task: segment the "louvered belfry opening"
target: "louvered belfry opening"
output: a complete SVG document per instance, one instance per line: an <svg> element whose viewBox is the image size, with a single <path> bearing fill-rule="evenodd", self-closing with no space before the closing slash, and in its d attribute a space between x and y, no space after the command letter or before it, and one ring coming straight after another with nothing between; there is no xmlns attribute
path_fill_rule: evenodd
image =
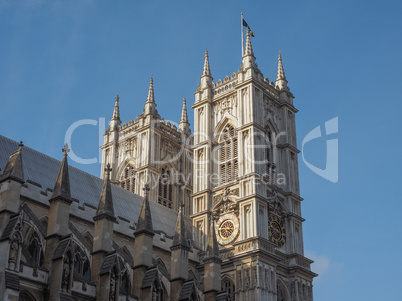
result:
<svg viewBox="0 0 402 301"><path fill-rule="evenodd" d="M123 188L134 193L136 192L135 185L136 187L136 176L135 167L128 165L124 170L123 178L120 183L122 188Z"/></svg>
<svg viewBox="0 0 402 301"><path fill-rule="evenodd" d="M219 167L220 175L220 185L235 180L238 176L238 141L237 134L233 126L228 123L223 130L221 135L220 148L220 169Z"/></svg>
<svg viewBox="0 0 402 301"><path fill-rule="evenodd" d="M159 178L158 199L158 203L163 205L169 208L173 208L172 199L172 194L173 194L172 190L171 175L172 177L171 172L168 167L165 167L161 169L161 174Z"/></svg>

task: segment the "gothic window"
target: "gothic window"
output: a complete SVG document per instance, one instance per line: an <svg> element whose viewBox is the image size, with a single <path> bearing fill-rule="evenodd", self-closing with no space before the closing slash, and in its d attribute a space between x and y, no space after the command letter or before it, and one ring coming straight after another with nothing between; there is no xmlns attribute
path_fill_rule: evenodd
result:
<svg viewBox="0 0 402 301"><path fill-rule="evenodd" d="M87 233L86 231L83 235L86 241L92 246L93 242L93 238L91 234L87 231Z"/></svg>
<svg viewBox="0 0 402 301"><path fill-rule="evenodd" d="M238 176L238 144L237 133L231 124L226 125L221 134L220 140L219 153L220 158L219 162L220 182L222 184L235 180Z"/></svg>
<svg viewBox="0 0 402 301"><path fill-rule="evenodd" d="M90 264L89 260L85 252L77 245L75 246L74 267L74 278L78 280L81 280L89 283L91 275Z"/></svg>
<svg viewBox="0 0 402 301"><path fill-rule="evenodd" d="M48 218L49 217L45 216L41 218L40 221L45 228L46 230L48 226Z"/></svg>
<svg viewBox="0 0 402 301"><path fill-rule="evenodd" d="M173 205L173 198L172 200L173 189L171 181L171 172L167 167L163 167L161 171L161 174L159 178L158 199L158 203L168 207L172 209Z"/></svg>
<svg viewBox="0 0 402 301"><path fill-rule="evenodd" d="M284 283L278 282L277 287L277 300L280 301L287 301L287 294L283 284Z"/></svg>
<svg viewBox="0 0 402 301"><path fill-rule="evenodd" d="M32 295L32 294L25 290L19 293L19 297L18 300L21 301L36 301L36 300Z"/></svg>
<svg viewBox="0 0 402 301"><path fill-rule="evenodd" d="M119 279L119 294L122 295L128 296L130 293L130 279L126 266L123 261L119 256L118 258L119 267L120 273L120 277L117 277L116 276L116 280L117 282L117 278Z"/></svg>
<svg viewBox="0 0 402 301"><path fill-rule="evenodd" d="M28 253L30 257L28 261L31 261L35 266L42 267L44 263L44 256L42 244L39 236L36 231L33 230L31 235L28 241L27 248Z"/></svg>
<svg viewBox="0 0 402 301"><path fill-rule="evenodd" d="M224 278L221 284L221 290L227 291L228 301L235 301L235 285L233 281L229 278L228 277Z"/></svg>
<svg viewBox="0 0 402 301"><path fill-rule="evenodd" d="M160 295L163 294L157 281L156 280L153 284L152 289L152 300L159 301L163 300L163 296Z"/></svg>
<svg viewBox="0 0 402 301"><path fill-rule="evenodd" d="M121 187L134 193L136 192L136 172L135 167L131 166L132 165L127 165L124 170L123 172L123 176L120 183L121 185Z"/></svg>
<svg viewBox="0 0 402 301"><path fill-rule="evenodd" d="M129 285L130 281L127 272L126 272L122 275L120 283L120 294L124 295L128 295L129 293Z"/></svg>
<svg viewBox="0 0 402 301"><path fill-rule="evenodd" d="M268 126L265 128L266 142L266 175L269 182L271 184L274 179L276 167L274 161L274 150L273 137L273 133L269 127Z"/></svg>

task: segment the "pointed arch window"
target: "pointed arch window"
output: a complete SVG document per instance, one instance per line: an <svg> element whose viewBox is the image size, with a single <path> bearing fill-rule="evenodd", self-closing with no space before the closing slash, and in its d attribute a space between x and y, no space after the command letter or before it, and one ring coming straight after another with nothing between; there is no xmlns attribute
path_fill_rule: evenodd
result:
<svg viewBox="0 0 402 301"><path fill-rule="evenodd" d="M223 184L235 180L238 176L238 140L236 131L231 124L226 125L221 134L220 140L219 153L220 158L219 162L220 184Z"/></svg>
<svg viewBox="0 0 402 301"><path fill-rule="evenodd" d="M36 301L36 300L32 295L32 294L25 290L19 293L19 297L18 300L21 301Z"/></svg>
<svg viewBox="0 0 402 301"><path fill-rule="evenodd" d="M83 250L82 248L77 245L75 245L74 266L74 278L78 280L81 280L86 282L90 282L91 273L90 264L89 260L86 254Z"/></svg>
<svg viewBox="0 0 402 301"><path fill-rule="evenodd" d="M221 285L221 290L225 291L227 292L228 300L229 301L235 301L235 285L233 281L229 278L227 278L227 277L223 279Z"/></svg>
<svg viewBox="0 0 402 301"><path fill-rule="evenodd" d="M172 180L172 176L171 172L168 167L164 167L161 171L161 174L159 178L158 199L158 203L172 209L173 207L173 197L172 199L173 191Z"/></svg>
<svg viewBox="0 0 402 301"><path fill-rule="evenodd" d="M160 301L164 301L168 298L166 298L167 294L166 288L164 287L163 283L159 283L159 282L155 280L153 283L152 288L152 300Z"/></svg>
<svg viewBox="0 0 402 301"><path fill-rule="evenodd" d="M136 193L136 171L135 167L131 165L127 165L124 170L123 173L123 175L120 183L121 185L121 187L134 193Z"/></svg>
<svg viewBox="0 0 402 301"><path fill-rule="evenodd" d="M269 183L273 184L274 179L275 177L276 167L274 159L274 148L275 146L273 140L273 133L268 125L265 129L266 141L266 150L265 154L266 164L266 176Z"/></svg>
<svg viewBox="0 0 402 301"><path fill-rule="evenodd" d="M42 267L44 263L44 255L43 248L40 237L39 237L38 233L34 230L33 230L28 241L27 248L28 257L27 260L31 262L36 266L38 267Z"/></svg>
<svg viewBox="0 0 402 301"><path fill-rule="evenodd" d="M118 256L119 269L120 273L119 280L119 294L122 295L128 296L130 293L130 277L128 273L127 268L123 260L119 257Z"/></svg>

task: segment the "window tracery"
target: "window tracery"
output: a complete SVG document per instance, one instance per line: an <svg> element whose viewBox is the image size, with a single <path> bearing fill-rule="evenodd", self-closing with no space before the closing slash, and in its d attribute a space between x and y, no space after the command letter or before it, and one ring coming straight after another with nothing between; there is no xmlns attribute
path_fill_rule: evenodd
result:
<svg viewBox="0 0 402 301"><path fill-rule="evenodd" d="M40 237L39 237L38 233L34 230L33 229L28 240L27 246L27 250L29 257L30 255L29 261L31 261L34 265L38 267L42 267L44 263L44 255L43 248Z"/></svg>
<svg viewBox="0 0 402 301"><path fill-rule="evenodd" d="M229 278L227 277L223 279L221 285L221 289L227 292L228 300L229 301L235 301L235 286L234 281L233 281Z"/></svg>
<svg viewBox="0 0 402 301"><path fill-rule="evenodd" d="M90 282L91 274L90 263L88 258L86 254L83 250L82 248L75 244L74 268L74 278L80 280L87 282Z"/></svg>
<svg viewBox="0 0 402 301"><path fill-rule="evenodd" d="M136 192L136 172L135 167L131 165L127 165L124 170L122 179L120 183L121 187L134 193Z"/></svg>
<svg viewBox="0 0 402 301"><path fill-rule="evenodd" d="M266 126L265 130L266 140L266 175L269 182L271 184L274 179L275 175L276 167L274 160L274 152L273 133L269 127L270 126Z"/></svg>
<svg viewBox="0 0 402 301"><path fill-rule="evenodd" d="M167 168L169 167L165 167L161 169L161 174L159 178L158 199L158 203L163 205L171 209L173 208L173 197L172 199L173 192L173 188L171 178L171 171Z"/></svg>

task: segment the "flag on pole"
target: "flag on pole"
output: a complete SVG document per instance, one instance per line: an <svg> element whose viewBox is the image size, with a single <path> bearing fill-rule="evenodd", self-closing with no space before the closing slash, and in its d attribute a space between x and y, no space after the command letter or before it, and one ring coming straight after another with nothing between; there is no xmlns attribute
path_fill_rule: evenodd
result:
<svg viewBox="0 0 402 301"><path fill-rule="evenodd" d="M253 38L254 36L253 31L252 31L247 23L244 19L243 17L243 26L246 27L247 27L247 28L250 32L250 34Z"/></svg>

